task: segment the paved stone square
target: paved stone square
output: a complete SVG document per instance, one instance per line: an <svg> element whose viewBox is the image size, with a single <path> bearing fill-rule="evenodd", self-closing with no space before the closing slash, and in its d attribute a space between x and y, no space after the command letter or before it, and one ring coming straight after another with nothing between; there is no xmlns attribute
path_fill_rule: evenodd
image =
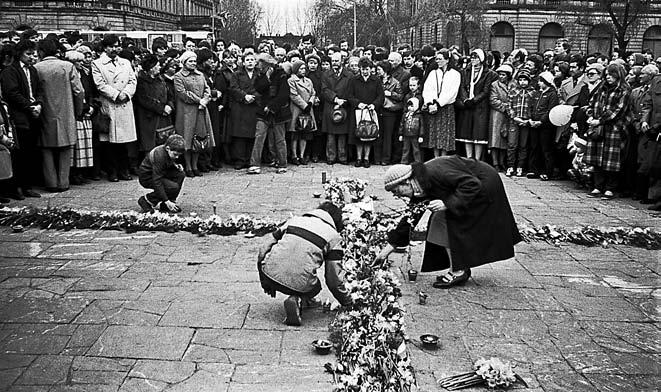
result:
<svg viewBox="0 0 661 392"><path fill-rule="evenodd" d="M335 356L317 356L310 344L314 339L326 337L333 314L318 309L305 311L303 327L289 327L283 324L282 295L273 300L261 291L255 264L260 238L197 236L188 233L136 232L81 230L62 231L30 229L18 234L0 227L0 391L332 391L332 378L322 367ZM431 288L435 274L420 274L416 282L405 281L406 255L395 255L393 268L401 278L409 343L420 391L439 391L436 379L468 371L477 358L495 356L512 361L532 391L658 391L661 380L660 288L661 252L625 246L595 247L534 242L517 245L515 258L475 269L467 285L444 291ZM229 169L186 180L180 202L185 214L194 212L204 217L216 210L220 216L242 213L285 220L320 203L312 194L322 190L321 175L366 179L378 211L390 211L404 206L381 188L384 167L356 168L349 166L320 164L293 168L284 175L268 169L256 177ZM570 227L585 225L654 227L661 231L661 217L628 200L591 200L570 184L503 177L518 224L553 224ZM137 210L136 198L143 193L137 181L114 183L100 181L59 194L48 194L13 205L63 206L94 209ZM421 346L418 337L425 332L440 335L440 345L435 351ZM423 246L412 247L414 267L419 266ZM419 291L430 294L426 305L418 304ZM331 298L326 289L320 297Z"/></svg>

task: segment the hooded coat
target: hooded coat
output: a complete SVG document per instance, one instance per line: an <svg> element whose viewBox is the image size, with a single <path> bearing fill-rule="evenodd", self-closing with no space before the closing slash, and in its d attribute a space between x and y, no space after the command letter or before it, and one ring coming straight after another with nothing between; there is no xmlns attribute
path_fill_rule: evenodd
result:
<svg viewBox="0 0 661 392"><path fill-rule="evenodd" d="M436 158L427 162L414 164L412 177L418 181L424 191L425 197L413 201L441 199L446 205L445 218L447 225L447 238L452 257L454 270L462 270L514 257L514 245L522 240L516 224L499 173L486 163L453 155ZM438 229L434 226L436 211L430 221L421 272L435 271L449 268L450 264L444 247L436 244L432 234ZM403 218L395 229L388 234L388 242L395 247L408 245L411 226L406 218Z"/></svg>

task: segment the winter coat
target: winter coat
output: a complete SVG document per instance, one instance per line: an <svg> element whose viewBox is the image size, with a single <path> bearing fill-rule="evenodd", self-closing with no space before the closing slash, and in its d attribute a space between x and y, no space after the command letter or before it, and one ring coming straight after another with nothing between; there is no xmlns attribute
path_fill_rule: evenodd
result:
<svg viewBox="0 0 661 392"><path fill-rule="evenodd" d="M230 98L230 119L233 137L250 138L255 138L256 120L256 115L258 107L257 100L259 97L253 102L249 103L245 101L245 95L257 95L254 84L260 73L255 69L251 78L243 67L234 72L230 80L230 86L229 90Z"/></svg>
<svg viewBox="0 0 661 392"><path fill-rule="evenodd" d="M268 123L281 124L291 120L290 101L290 89L288 81L289 76L282 68L276 68L271 75L270 79L265 75L260 75L256 81L255 86L259 96L258 101L257 117Z"/></svg>
<svg viewBox="0 0 661 392"><path fill-rule="evenodd" d="M490 111L490 141L497 140L508 133L511 127L511 120L509 116L509 86L496 79L491 85L489 102L491 110ZM502 148L503 144L496 145L490 145L490 147ZM506 141L504 141L504 145L506 146Z"/></svg>
<svg viewBox="0 0 661 392"><path fill-rule="evenodd" d="M470 86L472 75L472 67L469 67L461 72L461 84L455 106L459 110L457 117L458 121L457 126L457 134L456 139L459 141L482 144L487 144L489 132L489 123L490 111L489 106L490 88L493 81L497 79L497 75L492 71L485 67L483 67L482 73L474 84L473 93L473 97L470 96Z"/></svg>
<svg viewBox="0 0 661 392"><path fill-rule="evenodd" d="M132 101L117 102L117 98L122 91L130 98L134 96L137 85L137 79L129 61L119 57L114 58L117 65L113 65L109 56L103 53L100 57L92 62L92 76L100 94L101 110L110 117L109 135L100 135L102 141L108 141L112 143L126 143L138 140L137 139Z"/></svg>
<svg viewBox="0 0 661 392"><path fill-rule="evenodd" d="M296 75L292 75L288 80L290 104L289 105L291 113L291 119L289 130L291 132L295 132L296 121L300 114L303 113L307 106L308 112L312 117L316 128L316 123L314 120L314 113L312 110L312 102L316 96L317 92L315 90L311 79L304 77L300 77Z"/></svg>
<svg viewBox="0 0 661 392"><path fill-rule="evenodd" d="M374 75L370 76L365 80L360 74L350 80L348 91L349 101L351 104L351 109L348 114L351 117L355 119L355 113L354 111L358 109L358 105L361 103L374 105L377 114L381 109L385 99L382 81ZM360 141L355 138L356 127L354 125L350 131L348 137L348 141L351 145ZM378 118L374 118L374 121L378 122Z"/></svg>
<svg viewBox="0 0 661 392"><path fill-rule="evenodd" d="M399 82L402 94L402 95L406 95L410 92L409 85L409 81L411 74L401 65L400 65L393 69L391 73L391 77L395 78Z"/></svg>
<svg viewBox="0 0 661 392"><path fill-rule="evenodd" d="M341 243L341 238L330 215L326 211L315 209L301 216L292 218L272 234L273 238L266 244L264 251L264 257L261 261L261 270L267 277L283 286L300 293L306 293L312 291L320 285L316 270L325 263L325 276L326 284L333 295L343 306L351 303L351 298L344 284L345 280L343 271L340 264L343 254Z"/></svg>
<svg viewBox="0 0 661 392"><path fill-rule="evenodd" d="M533 97L532 104L531 119L534 121L540 121L543 123L536 130L554 130L555 126L550 121L549 116L550 110L559 104L557 92L554 88L551 87L544 91L536 91Z"/></svg>
<svg viewBox="0 0 661 392"><path fill-rule="evenodd" d="M641 122L647 122L650 127L661 128L661 75L657 75L652 79L648 92L643 100Z"/></svg>
<svg viewBox="0 0 661 392"><path fill-rule="evenodd" d="M400 116L404 107L403 99L404 97L400 83L397 79L390 75L383 83L383 87L384 91L388 91L392 94L389 98L384 96L384 106L380 112L381 116L393 117ZM386 100L389 100L394 106L389 109L385 107Z"/></svg>
<svg viewBox="0 0 661 392"><path fill-rule="evenodd" d="M71 62L60 60L53 56L48 56L35 65L43 93L43 104L41 113L42 125L39 143L41 147L54 148L72 146L77 143L78 137L76 127L76 118L83 114L84 92L78 72Z"/></svg>
<svg viewBox="0 0 661 392"><path fill-rule="evenodd" d="M321 94L323 98L323 106L322 131L325 133L341 135L347 135L355 122L351 113L350 103L348 101L343 108L347 111L347 118L341 123L337 124L333 122L331 118L335 105L334 99L337 98L348 100L349 96L348 93L350 80L353 78L353 74L347 68L342 68L338 76L332 69L326 72L322 77L322 90Z"/></svg>
<svg viewBox="0 0 661 392"><path fill-rule="evenodd" d="M591 99L589 105L592 110L592 117L600 122L599 126L603 126L603 139L599 141L588 139L584 160L587 164L592 165L605 171L616 172L620 170L621 164L621 143L622 139L621 134L626 131L625 127L630 101L630 92L627 86L620 84L616 86L610 86L603 82Z"/></svg>
<svg viewBox="0 0 661 392"><path fill-rule="evenodd" d="M441 199L446 205L445 217L449 244L454 270L460 270L514 257L514 245L522 240L520 235L506 194L498 172L486 163L453 155L436 158L427 162L413 165L413 178L419 182L425 194L421 200ZM424 272L441 270L449 267L449 260L445 251L429 242L432 238L428 235L422 270ZM388 233L388 242L394 246L404 246L408 244L411 225L405 216L399 223L396 229ZM428 234L435 228L429 227Z"/></svg>
<svg viewBox="0 0 661 392"><path fill-rule="evenodd" d="M173 125L169 116L164 114L165 105L167 105L174 109L174 96L171 95L164 80L159 76L153 78L142 71L138 75L137 89L134 98L134 110L139 141L139 151L151 151L155 146L155 133L157 129Z"/></svg>
<svg viewBox="0 0 661 392"><path fill-rule="evenodd" d="M202 73L196 70L190 71L183 69L174 75L176 112L175 128L177 133L185 138L185 145L187 150L192 149L193 136L203 137L210 136L209 146L212 147L215 145L210 117L207 108L199 109L201 99L210 96L210 90Z"/></svg>
<svg viewBox="0 0 661 392"><path fill-rule="evenodd" d="M0 84L4 100L8 104L9 114L17 129L30 129L41 122L32 116L30 108L32 104L42 104L42 91L36 69L32 66L28 67L30 75L30 84L20 61L14 61L11 65L5 68L0 75ZM31 90L34 101L30 102L30 90Z"/></svg>
<svg viewBox="0 0 661 392"><path fill-rule="evenodd" d="M579 78L574 84L574 78L570 77L563 81L561 85L558 90L559 100L560 104L575 105L578 99L581 90L585 83L584 77Z"/></svg>
<svg viewBox="0 0 661 392"><path fill-rule="evenodd" d="M98 95L98 91L95 84L91 73L91 69L84 70L79 70L79 74L81 82L84 92L84 96L83 115L89 113L89 108L94 108L95 112L99 108Z"/></svg>

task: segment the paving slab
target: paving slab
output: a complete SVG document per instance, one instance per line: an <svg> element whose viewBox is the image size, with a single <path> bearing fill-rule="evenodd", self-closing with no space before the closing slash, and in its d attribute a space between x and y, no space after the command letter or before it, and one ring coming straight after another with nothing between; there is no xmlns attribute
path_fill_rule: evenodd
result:
<svg viewBox="0 0 661 392"><path fill-rule="evenodd" d="M301 327L285 326L282 294L274 299L262 293L254 263L262 239L238 236L197 236L189 233L139 232L92 230L55 231L31 228L20 234L0 226L0 391L234 391L332 391L332 378L322 367L336 358L317 354L310 345L313 340L326 337L335 313L316 309L305 310ZM530 243L517 244L515 258L474 269L467 285L443 291L431 287L437 273L421 273L416 282L405 281L405 255L393 256L393 270L401 279L410 352L420 391L437 391L437 379L468 371L477 358L495 355L512 362L532 392L569 391L656 391L661 381L661 340L659 302L661 298L661 252L627 246L587 247L570 244ZM368 179L367 194L374 194L377 212L405 207L381 187L385 167L359 168L322 164L291 168L284 177L267 168L259 177L228 169L185 181L180 201L185 212L208 218L215 208L222 217L243 213L282 221L317 205L311 193L322 190L321 175ZM584 225L619 226L643 225L661 229L661 214L650 212L631 200L594 201L568 183L502 177L518 223L575 227ZM134 199L143 192L136 181L115 183L99 182L11 205L56 206L104 210L111 206L121 211L138 210ZM425 332L440 335L440 346L434 350L421 345L418 337ZM414 267L419 268L423 246L412 246ZM430 295L426 305L417 303L420 290ZM332 297L324 287L320 299ZM485 390L471 387L468 392Z"/></svg>

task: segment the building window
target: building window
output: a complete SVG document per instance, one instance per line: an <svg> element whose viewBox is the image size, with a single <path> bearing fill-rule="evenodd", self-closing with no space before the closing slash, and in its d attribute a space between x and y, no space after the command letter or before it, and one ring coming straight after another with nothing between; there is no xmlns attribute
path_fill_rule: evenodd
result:
<svg viewBox="0 0 661 392"><path fill-rule="evenodd" d="M655 25L648 28L645 32L643 36L643 42L642 49L644 50L649 49L653 52L654 58L661 56L661 26Z"/></svg>
<svg viewBox="0 0 661 392"><path fill-rule="evenodd" d="M588 39L587 54L598 52L602 54L610 54L612 50L613 35L612 31L609 26L603 24L599 24L592 27L588 35Z"/></svg>
<svg viewBox="0 0 661 392"><path fill-rule="evenodd" d="M419 47L421 47L423 45L423 41L424 27L421 25L419 29L419 35L418 39L419 43Z"/></svg>
<svg viewBox="0 0 661 392"><path fill-rule="evenodd" d="M490 44L489 48L493 51L499 51L501 54L507 52L511 52L514 48L514 42L515 34L513 26L507 22L502 21L494 24L491 28L490 40Z"/></svg>
<svg viewBox="0 0 661 392"><path fill-rule="evenodd" d="M446 29L445 45L449 48L450 47L457 44L457 33L455 25L453 22L448 22Z"/></svg>
<svg viewBox="0 0 661 392"><path fill-rule="evenodd" d="M549 49L553 50L555 46L556 42L559 38L564 38L564 32L562 27L560 24L551 22L546 24L540 29L538 43L538 51L541 53Z"/></svg>
<svg viewBox="0 0 661 392"><path fill-rule="evenodd" d="M435 23L434 26L434 43L438 43L439 41L439 32L438 23Z"/></svg>

